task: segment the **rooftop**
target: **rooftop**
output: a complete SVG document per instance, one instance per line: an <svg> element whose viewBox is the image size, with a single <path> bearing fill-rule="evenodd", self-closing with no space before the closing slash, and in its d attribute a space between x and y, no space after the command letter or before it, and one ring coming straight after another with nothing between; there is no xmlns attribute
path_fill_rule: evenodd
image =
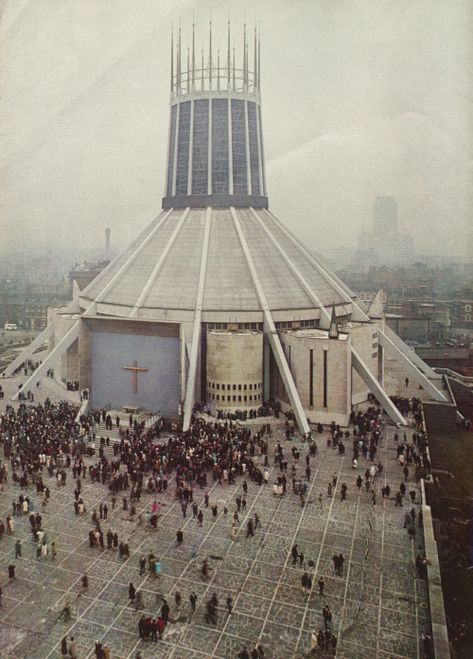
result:
<svg viewBox="0 0 473 659"><path fill-rule="evenodd" d="M165 311L172 312L165 317L170 320L175 310L194 312L196 307L200 271L205 263L202 306L203 320L206 313L263 312L252 276L250 262L254 263L255 270L269 307L272 311L299 310L314 310L321 305L344 304L351 305L351 298L332 276L319 264L272 214L264 209L240 208L212 208L209 214L205 208L176 209L161 213L80 295L81 305L86 308L95 299L100 305L100 313L106 315L130 316L150 320L161 320Z"/></svg>

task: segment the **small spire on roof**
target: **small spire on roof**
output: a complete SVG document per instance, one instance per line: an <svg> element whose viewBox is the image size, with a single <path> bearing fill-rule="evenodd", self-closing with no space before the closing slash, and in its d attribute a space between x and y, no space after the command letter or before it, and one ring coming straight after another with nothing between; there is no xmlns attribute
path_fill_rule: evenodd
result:
<svg viewBox="0 0 473 659"><path fill-rule="evenodd" d="M328 337L331 339L338 339L339 337L339 331L337 323L335 308L335 304L333 304L331 317L330 324L328 332Z"/></svg>

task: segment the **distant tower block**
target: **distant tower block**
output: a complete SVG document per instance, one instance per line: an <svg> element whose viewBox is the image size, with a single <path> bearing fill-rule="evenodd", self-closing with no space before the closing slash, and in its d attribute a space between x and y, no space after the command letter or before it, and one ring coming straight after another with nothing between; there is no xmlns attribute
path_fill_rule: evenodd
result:
<svg viewBox="0 0 473 659"><path fill-rule="evenodd" d="M373 234L377 236L384 236L389 233L398 233L398 222L397 203L395 197L391 196L376 196L373 208Z"/></svg>
<svg viewBox="0 0 473 659"><path fill-rule="evenodd" d="M111 229L107 227L106 229L105 227L105 255L107 260L109 260L111 256L111 249L110 245L111 237Z"/></svg>

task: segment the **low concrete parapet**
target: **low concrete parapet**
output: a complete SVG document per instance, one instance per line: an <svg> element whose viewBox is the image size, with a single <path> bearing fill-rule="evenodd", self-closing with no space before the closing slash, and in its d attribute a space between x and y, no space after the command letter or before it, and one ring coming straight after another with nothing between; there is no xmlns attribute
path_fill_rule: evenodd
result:
<svg viewBox="0 0 473 659"><path fill-rule="evenodd" d="M450 648L441 579L441 574L437 548L437 544L434 534L431 509L426 503L425 485L423 478L421 481L421 489L424 537L425 554L427 561L427 580L431 620L432 636L435 659L451 659Z"/></svg>

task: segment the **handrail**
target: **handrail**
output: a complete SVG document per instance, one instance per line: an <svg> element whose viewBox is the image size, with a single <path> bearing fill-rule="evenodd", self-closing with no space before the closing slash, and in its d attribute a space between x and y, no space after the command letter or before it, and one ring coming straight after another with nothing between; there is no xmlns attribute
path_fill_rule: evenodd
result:
<svg viewBox="0 0 473 659"><path fill-rule="evenodd" d="M473 376L465 376L449 368L443 367L434 367L435 372L441 375L446 375L458 380L465 384L473 384Z"/></svg>
<svg viewBox="0 0 473 659"><path fill-rule="evenodd" d="M80 408L76 416L75 421L76 423L80 423L80 418L88 412L90 401L88 397L86 398L88 399L84 399Z"/></svg>
<svg viewBox="0 0 473 659"><path fill-rule="evenodd" d="M160 412L159 414L158 412L153 414L149 417L148 418L145 423L145 428L147 429L153 426L161 417Z"/></svg>

